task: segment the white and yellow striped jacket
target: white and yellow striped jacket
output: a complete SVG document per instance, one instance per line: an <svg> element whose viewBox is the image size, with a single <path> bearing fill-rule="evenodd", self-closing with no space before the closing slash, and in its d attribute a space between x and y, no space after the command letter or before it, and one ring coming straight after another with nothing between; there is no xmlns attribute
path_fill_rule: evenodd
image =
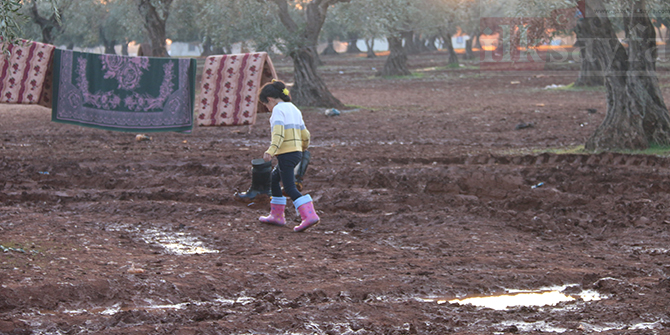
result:
<svg viewBox="0 0 670 335"><path fill-rule="evenodd" d="M305 126L301 112L292 102L280 102L273 108L270 122L272 129L272 141L270 147L266 152L273 156L286 153L305 150L309 147L310 141L310 133Z"/></svg>

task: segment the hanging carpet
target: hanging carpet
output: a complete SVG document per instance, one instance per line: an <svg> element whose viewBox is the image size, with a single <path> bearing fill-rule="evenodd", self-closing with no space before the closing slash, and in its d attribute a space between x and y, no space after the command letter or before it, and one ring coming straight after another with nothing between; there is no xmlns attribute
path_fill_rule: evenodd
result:
<svg viewBox="0 0 670 335"><path fill-rule="evenodd" d="M39 104L47 107L51 107L51 88L50 80L51 78L50 67L55 48L53 45L46 44L30 41L22 41L17 44L7 44L8 55L0 53L0 102L4 103L27 104Z"/></svg>
<svg viewBox="0 0 670 335"><path fill-rule="evenodd" d="M264 52L253 53L210 56L206 58L202 73L201 90L197 99L199 104L197 121L199 126L225 126L254 125L258 111L269 112L258 100L258 94L261 86L277 77L273 64L268 54Z"/></svg>
<svg viewBox="0 0 670 335"><path fill-rule="evenodd" d="M193 126L193 106L195 90L196 59L133 57L106 54L102 55L57 49L54 55L53 72L53 94L52 121L117 131L142 132L191 131Z"/></svg>

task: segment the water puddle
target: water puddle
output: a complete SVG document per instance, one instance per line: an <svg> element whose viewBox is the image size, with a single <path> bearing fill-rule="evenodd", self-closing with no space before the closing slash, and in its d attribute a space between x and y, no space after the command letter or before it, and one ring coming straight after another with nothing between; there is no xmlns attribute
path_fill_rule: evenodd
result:
<svg viewBox="0 0 670 335"><path fill-rule="evenodd" d="M586 302L600 300L604 298L597 292L592 290L583 290L578 293L564 293L567 288L576 286L578 285L565 285L567 286L545 288L534 290L510 290L504 294L488 296L480 296L450 299L440 298L422 298L421 300L425 302L435 302L438 304L445 304L445 303L465 305L469 304L479 307L489 308L497 310L503 310L514 307L554 306L562 302L574 301L578 299Z"/></svg>
<svg viewBox="0 0 670 335"><path fill-rule="evenodd" d="M221 307L231 307L235 305L247 305L254 302L256 300L251 297L240 297L232 299L219 298L209 302L197 301L193 301L174 304L155 304L151 303L141 306L124 306L120 303L118 303L108 307L94 307L87 309L64 309L61 313L71 315L96 314L108 316L112 316L122 312L135 311L140 311L162 313L179 310L186 309L190 306L199 306L210 307L214 306ZM60 312L52 311L41 311L40 314L56 315Z"/></svg>
<svg viewBox="0 0 670 335"><path fill-rule="evenodd" d="M191 255L196 254L219 253L219 251L205 247L203 243L194 237L182 232L170 232L160 231L156 229L150 229L145 231L145 236L142 237L145 242L155 244L161 245L168 253L178 255Z"/></svg>
<svg viewBox="0 0 670 335"><path fill-rule="evenodd" d="M645 330L663 329L663 321L654 321L656 322L629 323L608 323L605 325L595 325L584 322L580 322L576 329L583 333L596 333L616 331ZM496 325L502 328L504 328L513 326L516 327L518 333L532 332L555 333L565 333L571 331L571 329L566 328L555 325L550 322L542 321L531 322L515 321L506 321Z"/></svg>

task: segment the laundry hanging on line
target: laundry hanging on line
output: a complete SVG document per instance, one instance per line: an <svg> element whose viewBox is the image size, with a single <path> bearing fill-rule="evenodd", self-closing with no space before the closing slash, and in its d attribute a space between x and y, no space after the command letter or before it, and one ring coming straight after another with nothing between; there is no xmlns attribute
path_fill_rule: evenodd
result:
<svg viewBox="0 0 670 335"><path fill-rule="evenodd" d="M258 100L258 94L261 87L266 83L277 78L276 72L269 55L264 52L255 53L216 55L207 57L202 71L201 90L196 100L198 104L197 121L199 126L230 126L251 125L255 123L258 111L269 112Z"/></svg>
<svg viewBox="0 0 670 335"><path fill-rule="evenodd" d="M185 59L123 56L106 54L97 54L57 49L54 54L53 69L53 94L52 121L116 131L143 132L190 131L193 126L193 108L195 96L195 77L197 65L195 59Z"/></svg>
<svg viewBox="0 0 670 335"><path fill-rule="evenodd" d="M4 45L0 43L0 50L6 48L7 53L0 53L0 102L4 103L21 104L38 104L47 107L51 107L51 65L54 52L56 48L52 45L31 41L23 40L18 43Z"/></svg>

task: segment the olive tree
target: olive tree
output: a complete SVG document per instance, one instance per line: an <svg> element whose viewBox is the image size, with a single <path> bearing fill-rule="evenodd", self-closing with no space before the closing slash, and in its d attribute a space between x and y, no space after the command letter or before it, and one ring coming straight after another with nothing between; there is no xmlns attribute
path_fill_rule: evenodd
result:
<svg viewBox="0 0 670 335"><path fill-rule="evenodd" d="M255 50L271 51L274 45L282 46L284 42L282 37L288 35L283 26L277 18L275 10L272 6L256 1L216 0L197 0L203 2L199 15L200 19L196 23L203 42L203 53L207 55L211 53L232 53L232 46L237 42Z"/></svg>
<svg viewBox="0 0 670 335"><path fill-rule="evenodd" d="M581 0L579 1L554 1L562 6L571 5L571 14L564 18L577 18L575 25L580 43L582 55L595 63L604 79L607 104L607 112L604 120L586 141L585 148L592 151L630 150L642 150L654 145L670 146L670 117L659 84L656 72L656 60L658 56L658 48L656 44L656 31L649 14L653 12L654 7L665 2L649 0ZM546 30L536 23L534 29L525 29L530 40L537 36L542 37ZM551 6L539 12L549 13L554 12L557 8ZM625 34L625 41L620 41L617 34L621 29ZM523 2L520 8L532 8L527 2ZM569 24L570 20L564 21Z"/></svg>
<svg viewBox="0 0 670 335"><path fill-rule="evenodd" d="M61 18L64 14L63 14L73 2L73 0L52 0L48 1L34 0L26 0L21 2L23 7L22 10L26 16L30 17L30 21L38 26L41 34L41 42L49 44L54 44L55 38L63 29Z"/></svg>
<svg viewBox="0 0 670 335"><path fill-rule="evenodd" d="M664 61L670 60L670 2L666 1L652 1L650 4L650 16L655 22L655 26L658 28L664 26L666 30L665 32L665 36L661 36L665 43L664 52Z"/></svg>
<svg viewBox="0 0 670 335"><path fill-rule="evenodd" d="M107 0L104 6L98 14L99 23L98 34L100 42L105 46L105 53L116 53L114 48L117 44L121 44L121 54L128 55L128 45L130 41L142 41L145 35L143 29L143 18L141 17L134 0Z"/></svg>
<svg viewBox="0 0 670 335"><path fill-rule="evenodd" d="M468 12L472 2L467 0L426 0L416 3L421 14L420 24L417 30L426 34L439 36L443 40L443 45L447 50L449 64L458 64L458 57L453 46L452 37L459 29L463 29L465 23L471 13Z"/></svg>
<svg viewBox="0 0 670 335"><path fill-rule="evenodd" d="M22 3L20 0L5 0L0 5L0 41L9 41L10 43L14 43L22 36L21 21L26 18L21 15Z"/></svg>
<svg viewBox="0 0 670 335"><path fill-rule="evenodd" d="M292 89L292 96L297 103L306 106L319 106L341 108L345 107L341 101L332 95L317 71L318 56L316 50L317 43L329 9L336 4L350 1L348 0L319 0L303 1L297 6L290 6L288 0L259 0L263 3L274 6L276 13L286 32L284 48L293 61L294 65L294 85ZM292 15L292 12L297 9L297 15Z"/></svg>
<svg viewBox="0 0 670 335"><path fill-rule="evenodd" d="M573 34L576 38L575 46L579 48L581 65L579 76L575 82L574 86L603 86L604 78L600 64L593 56L589 47L590 39L585 30L586 20L581 19L584 15L573 0L548 0L543 1L535 0L530 0L526 2L518 2L515 15L518 19L515 24L522 28L516 34L512 34L512 44L519 44L522 35L530 40L527 44L531 46L548 42L557 34Z"/></svg>
<svg viewBox="0 0 670 335"><path fill-rule="evenodd" d="M174 0L135 0L141 17L143 18L143 24L146 36L141 47L143 56L165 57L169 57L166 46L166 22L169 16L171 4Z"/></svg>
<svg viewBox="0 0 670 335"><path fill-rule="evenodd" d="M415 4L420 0L352 0L351 5L365 15L367 22L366 26L379 31L379 34L386 37L389 45L389 55L385 61L383 68L377 74L381 76L402 76L411 74L406 63L408 59L406 50L403 45L403 34L413 31L414 25L421 16Z"/></svg>
<svg viewBox="0 0 670 335"><path fill-rule="evenodd" d="M354 46L359 37L364 39L367 49L367 57L372 58L376 57L374 50L374 39L385 37L385 31L378 19L381 13L377 10L385 10L380 6L372 6L376 5L370 2L358 1L342 4L336 8L333 18L341 24L347 27L347 37L352 36L348 39L349 45L347 52L358 52L351 46L353 43ZM356 36L355 40L353 36Z"/></svg>
<svg viewBox="0 0 670 335"><path fill-rule="evenodd" d="M272 51L276 49L293 60L294 72L294 84L290 94L298 105L343 108L343 103L332 95L317 71L318 57L316 50L318 40L328 13L336 4L350 0L313 0L309 1L265 0L247 1L225 0L212 0L203 7L201 27L203 41L219 48L227 48L234 43L240 42L256 50Z"/></svg>
<svg viewBox="0 0 670 335"><path fill-rule="evenodd" d="M54 43L61 45L66 45L71 50L74 46L85 47L93 47L102 44L105 48L107 53L114 52L114 44L106 39L103 23L107 14L107 10L104 4L99 1L93 0L82 0L78 1L73 1L64 12L62 23L58 35L54 37Z"/></svg>
<svg viewBox="0 0 670 335"><path fill-rule="evenodd" d="M618 8L613 10L601 0L589 0L581 3L584 11L584 33L591 41L589 47L605 73L605 84L607 95L607 112L606 117L586 143L586 148L590 150L647 149L651 144L670 145L670 117L658 81L655 62L657 57L656 32L648 14L650 10L646 0L621 0L614 3ZM628 47L624 47L617 37L609 13L614 13L622 20L627 39Z"/></svg>

